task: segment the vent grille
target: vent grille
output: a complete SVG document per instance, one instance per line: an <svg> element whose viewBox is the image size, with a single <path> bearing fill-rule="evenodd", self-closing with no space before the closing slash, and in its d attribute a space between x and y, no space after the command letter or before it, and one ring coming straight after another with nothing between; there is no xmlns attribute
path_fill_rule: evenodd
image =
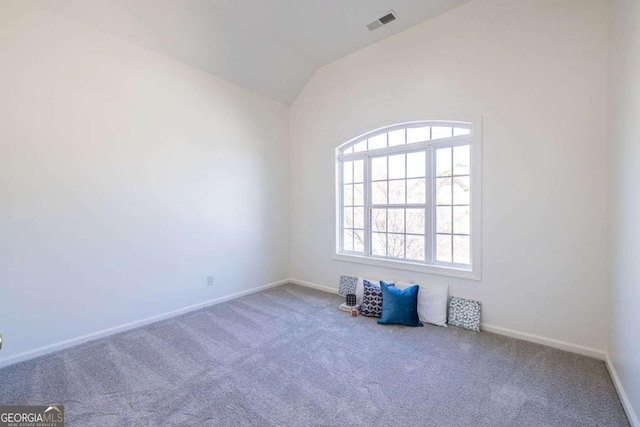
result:
<svg viewBox="0 0 640 427"><path fill-rule="evenodd" d="M388 14L378 19L384 25L388 24L388 23L393 21L397 19L393 13L388 13Z"/></svg>
<svg viewBox="0 0 640 427"><path fill-rule="evenodd" d="M368 24L367 27L370 31L372 31L397 19L397 18L394 11L390 11L385 15L378 19Z"/></svg>

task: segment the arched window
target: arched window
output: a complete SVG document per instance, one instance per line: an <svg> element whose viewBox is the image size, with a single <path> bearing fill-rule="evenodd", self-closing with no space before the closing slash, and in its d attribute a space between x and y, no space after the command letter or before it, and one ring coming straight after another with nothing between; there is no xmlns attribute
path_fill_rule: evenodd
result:
<svg viewBox="0 0 640 427"><path fill-rule="evenodd" d="M479 172L479 137L475 122L425 121L407 123L376 130L341 145L337 150L337 254L349 257L349 261L367 259L366 263L402 268L423 266L417 270L479 279Z"/></svg>

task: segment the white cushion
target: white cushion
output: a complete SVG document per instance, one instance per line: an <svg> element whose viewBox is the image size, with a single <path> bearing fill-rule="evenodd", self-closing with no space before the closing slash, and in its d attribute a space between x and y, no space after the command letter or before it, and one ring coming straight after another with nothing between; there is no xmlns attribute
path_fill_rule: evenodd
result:
<svg viewBox="0 0 640 427"><path fill-rule="evenodd" d="M418 304L417 308L420 321L440 326L447 327L448 284L441 285L431 284L429 285L419 285L418 300ZM414 283L399 281L394 284L398 289L405 289L416 284Z"/></svg>

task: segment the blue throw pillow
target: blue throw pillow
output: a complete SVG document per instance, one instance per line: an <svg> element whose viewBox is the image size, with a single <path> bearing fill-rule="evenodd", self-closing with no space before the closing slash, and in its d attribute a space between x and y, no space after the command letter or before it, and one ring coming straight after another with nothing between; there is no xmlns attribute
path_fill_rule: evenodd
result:
<svg viewBox="0 0 640 427"><path fill-rule="evenodd" d="M418 284L402 290L388 285L385 282L381 282L382 300L382 312L381 317L377 323L380 324L398 324L415 327L424 325L419 320L417 309L417 299L419 288Z"/></svg>

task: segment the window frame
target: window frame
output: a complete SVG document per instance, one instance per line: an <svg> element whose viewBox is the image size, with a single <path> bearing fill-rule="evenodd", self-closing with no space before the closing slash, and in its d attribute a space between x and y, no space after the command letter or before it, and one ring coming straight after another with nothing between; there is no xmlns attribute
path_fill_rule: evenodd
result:
<svg viewBox="0 0 640 427"><path fill-rule="evenodd" d="M334 161L336 190L335 199L335 241L333 259L337 261L343 261L389 268L477 280L481 280L481 192L482 126L480 117L448 117L446 119L436 118L400 123L379 128L365 133L342 144L336 148ZM370 210L376 208L371 202L371 159L376 157L410 153L423 150L426 154L426 179L427 191L425 204L409 204L395 205L399 208L410 208L415 205L425 209L425 262L371 255L372 234ZM471 217L470 232L470 265L440 262L436 261L434 251L436 238L435 217L436 211L435 148L452 147L466 144L470 145L470 183L471 189L470 212ZM364 236L364 253L349 251L341 251L344 226L343 221L344 209L343 202L343 176L342 167L343 161L363 160ZM343 154L343 150L365 139L396 130L427 126L433 127L438 125L450 127L457 125L465 126L471 128L471 134L362 151ZM390 209L390 203L378 207L382 209Z"/></svg>

